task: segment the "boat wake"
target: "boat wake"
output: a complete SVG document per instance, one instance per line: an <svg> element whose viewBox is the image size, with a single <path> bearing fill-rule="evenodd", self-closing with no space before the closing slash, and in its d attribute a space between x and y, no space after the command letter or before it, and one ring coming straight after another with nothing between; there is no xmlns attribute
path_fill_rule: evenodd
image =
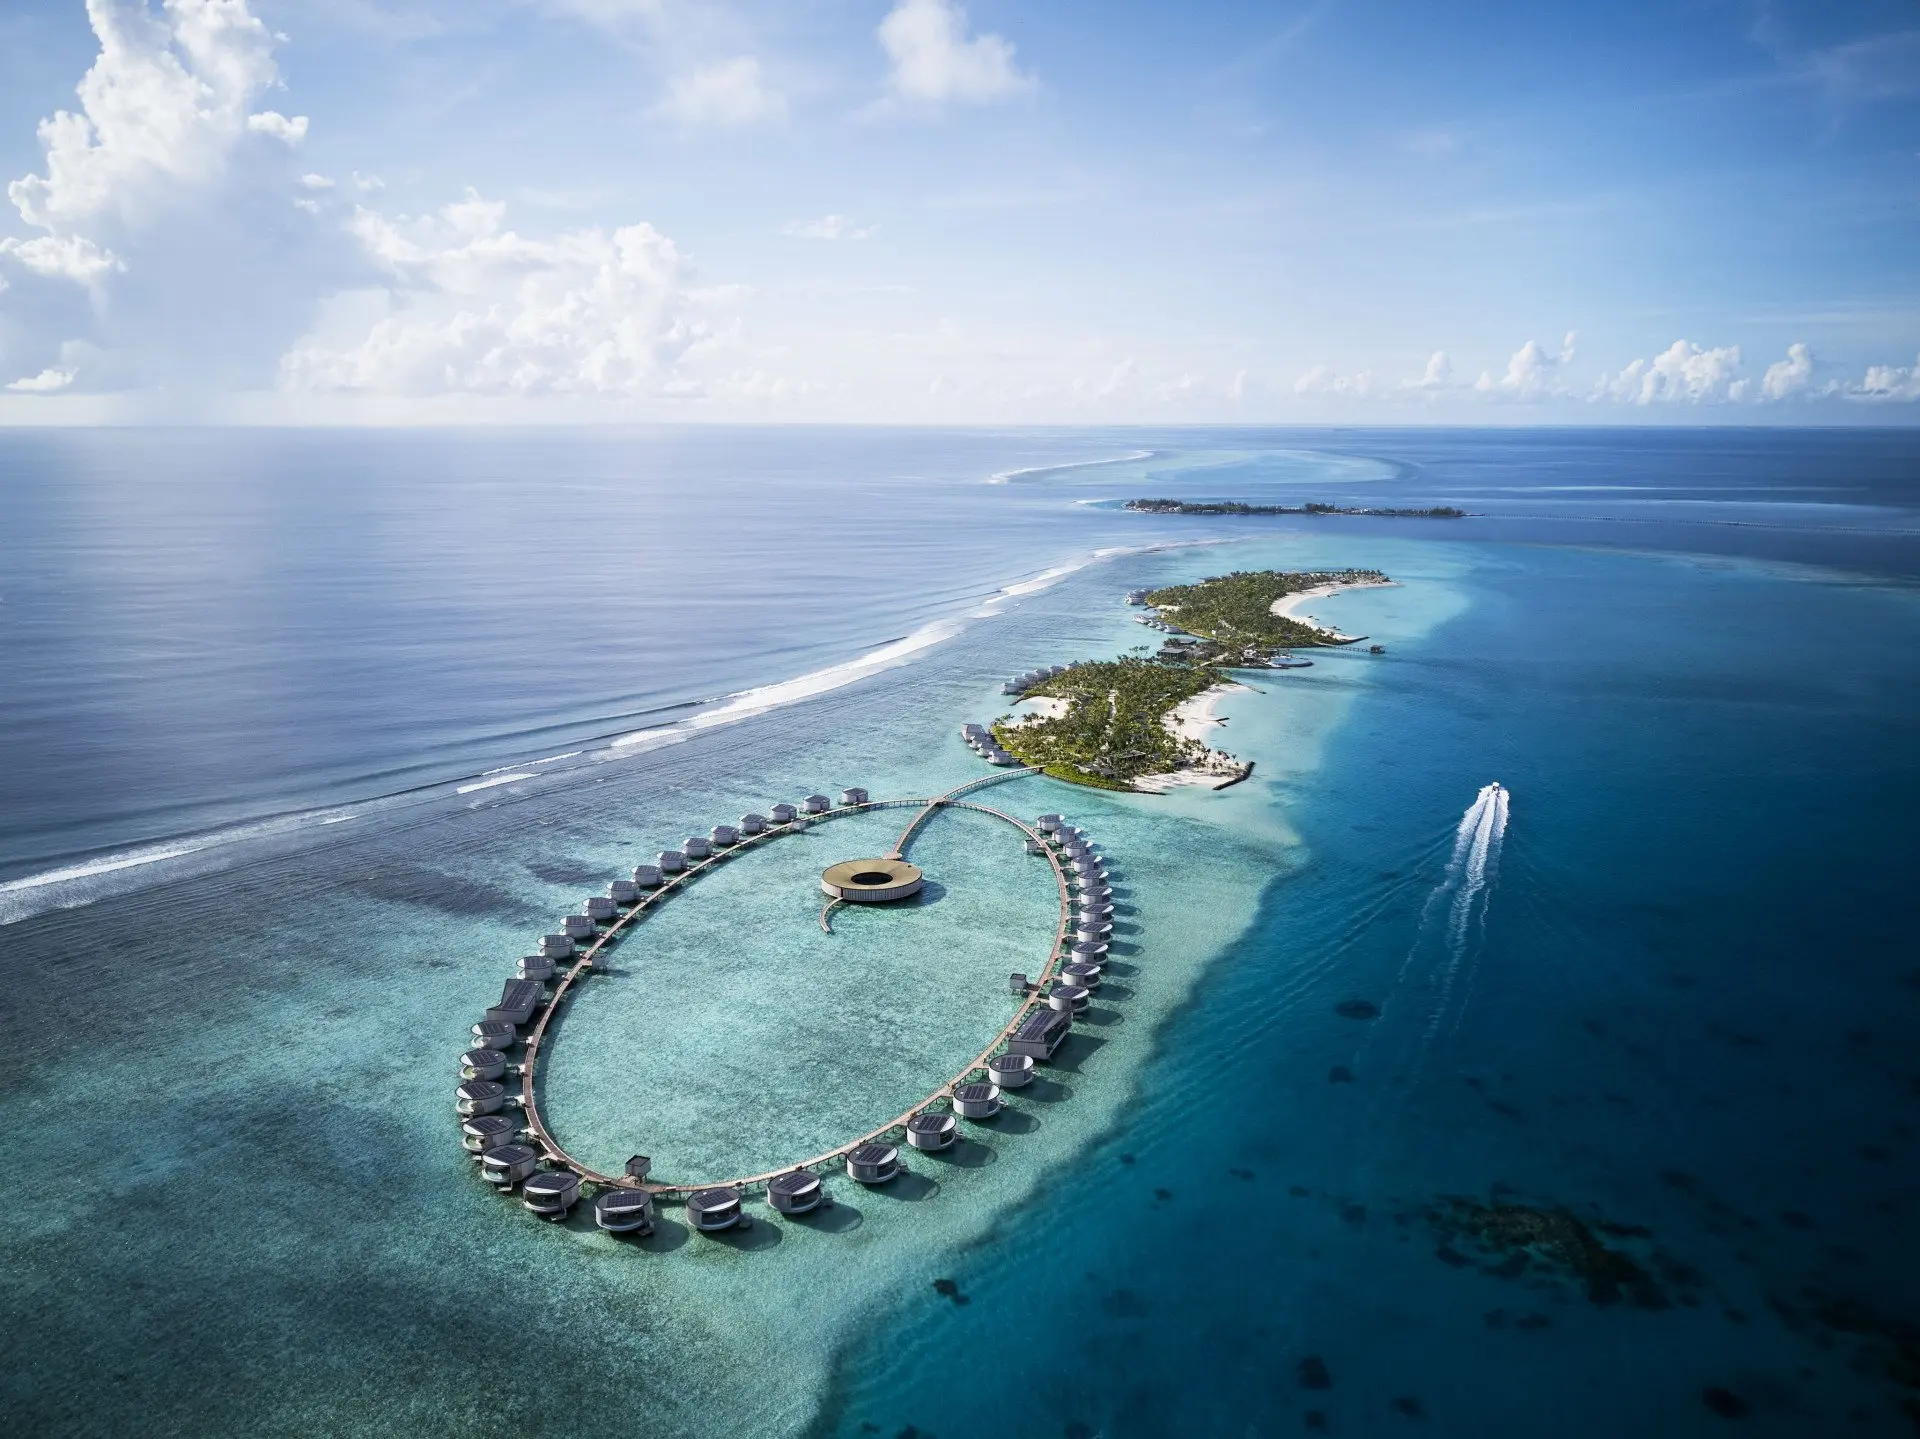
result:
<svg viewBox="0 0 1920 1439"><path fill-rule="evenodd" d="M1430 1032L1437 1028L1447 1012L1455 984L1483 927L1491 886L1495 878L1508 819L1509 793L1495 782L1483 788L1464 815L1457 830L1454 853L1440 891L1453 886L1446 927L1446 960Z"/></svg>
<svg viewBox="0 0 1920 1439"><path fill-rule="evenodd" d="M1509 815L1510 793L1496 781L1481 788L1456 825L1451 851L1441 876L1422 906L1418 930L1394 988L1400 989L1422 969L1427 971L1426 1027L1413 1070L1424 1067L1428 1049L1444 1029L1457 1028L1469 999L1486 916L1496 882Z"/></svg>

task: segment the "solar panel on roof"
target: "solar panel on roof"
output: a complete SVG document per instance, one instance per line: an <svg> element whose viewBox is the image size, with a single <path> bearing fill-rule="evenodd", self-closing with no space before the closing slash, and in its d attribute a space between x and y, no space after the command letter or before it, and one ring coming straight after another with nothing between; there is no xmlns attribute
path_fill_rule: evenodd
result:
<svg viewBox="0 0 1920 1439"><path fill-rule="evenodd" d="M1039 1009L1030 1014L1016 1033L1016 1037L1023 1040L1041 1039L1049 1036L1056 1028L1063 1027L1069 1022L1059 1011L1048 1009Z"/></svg>
<svg viewBox="0 0 1920 1439"><path fill-rule="evenodd" d="M537 1003L542 993L542 987L539 982L531 980L513 979L504 983L500 1008L517 1008L530 1003Z"/></svg>

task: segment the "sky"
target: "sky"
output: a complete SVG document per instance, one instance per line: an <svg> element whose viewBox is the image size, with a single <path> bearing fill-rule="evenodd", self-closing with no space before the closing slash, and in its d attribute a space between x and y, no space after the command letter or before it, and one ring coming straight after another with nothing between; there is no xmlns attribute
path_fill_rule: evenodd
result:
<svg viewBox="0 0 1920 1439"><path fill-rule="evenodd" d="M935 0L5 0L0 18L0 423L574 423L678 420L907 423L1911 424L1920 422L1920 15L1913 0L1624 0L1590 5Z"/></svg>

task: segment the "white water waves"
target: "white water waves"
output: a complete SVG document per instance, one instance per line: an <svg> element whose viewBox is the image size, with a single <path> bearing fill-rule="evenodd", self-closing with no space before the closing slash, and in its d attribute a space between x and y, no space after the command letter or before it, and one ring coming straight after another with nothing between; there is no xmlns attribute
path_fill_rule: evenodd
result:
<svg viewBox="0 0 1920 1439"><path fill-rule="evenodd" d="M1510 794L1501 784L1491 783L1481 788L1456 827L1451 853L1440 878L1422 906L1418 931L1394 987L1400 990L1419 968L1428 970L1426 1024L1414 1072L1424 1067L1428 1049L1443 1029L1457 1028L1469 998L1486 914L1498 876L1500 858L1509 815Z"/></svg>

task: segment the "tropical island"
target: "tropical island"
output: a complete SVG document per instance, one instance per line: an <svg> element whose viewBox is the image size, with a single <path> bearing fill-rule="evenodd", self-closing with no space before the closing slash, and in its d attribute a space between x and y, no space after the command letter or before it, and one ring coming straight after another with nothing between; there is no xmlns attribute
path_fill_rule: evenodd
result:
<svg viewBox="0 0 1920 1439"><path fill-rule="evenodd" d="M1035 685L1022 697L1035 705L1037 711L1024 717L1004 716L991 727L994 737L1007 752L1057 778L1098 788L1130 790L1143 778L1190 771L1206 764L1213 752L1166 721L1185 704L1228 683L1227 675L1210 665L1126 655L1115 660L1077 663Z"/></svg>
<svg viewBox="0 0 1920 1439"><path fill-rule="evenodd" d="M1188 663L1245 668L1284 668L1287 649L1352 644L1365 636L1346 636L1295 614L1300 604L1350 588L1392 583L1381 571L1365 569L1297 572L1236 572L1189 585L1160 588L1137 596L1153 613L1146 622L1175 636L1160 653L1178 649Z"/></svg>
<svg viewBox="0 0 1920 1439"><path fill-rule="evenodd" d="M1466 517L1467 511L1451 506L1419 508L1346 507L1313 502L1297 506L1251 504L1237 501L1190 502L1166 498L1142 498L1125 501L1124 508L1130 511L1155 514L1263 516L1333 515L1448 519Z"/></svg>
<svg viewBox="0 0 1920 1439"><path fill-rule="evenodd" d="M1236 687L1228 669L1293 667L1288 649L1352 644L1352 638L1293 615L1297 604L1351 587L1393 583L1377 569L1314 572L1241 572L1129 595L1130 603L1151 605L1154 625L1174 635L1157 655L1133 654L1106 661L1089 661L1024 677L1018 692L1032 710L1024 715L1002 715L991 727L991 742L1013 759L1064 780L1104 789L1159 792L1176 785L1201 784L1221 789L1250 775L1252 764L1205 745L1206 732L1220 723L1211 712L1216 699Z"/></svg>

